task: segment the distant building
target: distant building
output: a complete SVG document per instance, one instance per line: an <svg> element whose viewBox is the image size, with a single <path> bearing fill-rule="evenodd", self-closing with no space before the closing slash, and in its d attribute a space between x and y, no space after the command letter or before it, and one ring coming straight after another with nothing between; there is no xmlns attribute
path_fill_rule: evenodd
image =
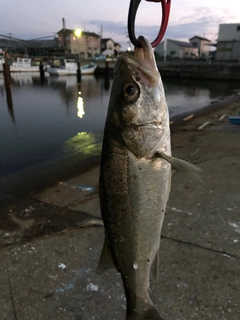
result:
<svg viewBox="0 0 240 320"><path fill-rule="evenodd" d="M120 52L121 48L121 45L119 43L115 43L111 38L102 38L101 41L101 54L106 56L109 55L111 56L116 55Z"/></svg>
<svg viewBox="0 0 240 320"><path fill-rule="evenodd" d="M191 45L197 48L198 48L198 53L199 57L208 57L209 55L210 49L210 45L211 41L203 37L197 36L195 36L189 39Z"/></svg>
<svg viewBox="0 0 240 320"><path fill-rule="evenodd" d="M4 51L11 53L15 53L24 54L28 45L27 41L15 39L13 39L9 37L3 37L5 38L0 38L0 48Z"/></svg>
<svg viewBox="0 0 240 320"><path fill-rule="evenodd" d="M45 39L25 40L14 38L6 37L4 38L0 38L0 48L4 51L8 52L9 57L16 56L28 55L33 56L49 56L56 52L56 51L58 47L57 40L56 38L48 40Z"/></svg>
<svg viewBox="0 0 240 320"><path fill-rule="evenodd" d="M55 39L49 39L41 40L43 39L36 40L32 40L28 41L28 54L32 56L50 56L56 54L58 51L58 45L57 38L53 38Z"/></svg>
<svg viewBox="0 0 240 320"><path fill-rule="evenodd" d="M165 56L169 58L192 59L191 58L198 56L198 48L194 46L188 42L179 41L170 39L166 39L158 45L155 49L155 51L159 56L163 57Z"/></svg>
<svg viewBox="0 0 240 320"><path fill-rule="evenodd" d="M100 36L95 33L91 32L82 31L81 36L77 37L74 29L68 29L64 28L57 32L58 36L58 40L59 48L65 50L65 53L80 55L81 58L86 59L90 59L94 58L95 55L100 54Z"/></svg>
<svg viewBox="0 0 240 320"><path fill-rule="evenodd" d="M218 60L238 60L239 62L240 56L240 23L235 23L233 24L220 24L219 26L219 30L217 43L216 58Z"/></svg>

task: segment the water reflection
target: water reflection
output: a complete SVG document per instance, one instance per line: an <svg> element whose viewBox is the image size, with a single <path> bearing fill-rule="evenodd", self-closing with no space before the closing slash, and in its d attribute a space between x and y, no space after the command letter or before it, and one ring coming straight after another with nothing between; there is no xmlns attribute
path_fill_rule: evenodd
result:
<svg viewBox="0 0 240 320"><path fill-rule="evenodd" d="M63 87L68 88L75 87L77 83L76 78L75 76L59 76L61 77L55 76L49 76L51 77L47 77L46 80L48 84L48 85L57 87L61 86L65 86Z"/></svg>
<svg viewBox="0 0 240 320"><path fill-rule="evenodd" d="M81 91L81 83L78 83L78 92L77 107L77 114L79 118L83 118L84 114L85 114L84 107L84 103L83 99L81 95L82 94Z"/></svg>
<svg viewBox="0 0 240 320"><path fill-rule="evenodd" d="M3 74L0 74L0 142L1 157L0 177L16 172L25 168L68 155L82 154L87 157L100 154L103 133L112 82L112 78L97 78L93 76L82 76L81 86L77 85L77 76L46 77L41 80L39 74L30 74L16 73L11 75L12 81L11 91L7 93L4 85ZM208 81L185 80L163 79L170 114L175 114L186 110L193 110L207 104L216 97L231 94L233 89L237 89L234 83L228 83Z"/></svg>
<svg viewBox="0 0 240 320"><path fill-rule="evenodd" d="M202 80L190 79L184 79L165 78L163 81L165 91L170 115L171 116L182 113L186 111L190 113L195 111L202 107L208 106L211 102L213 100L232 94L234 89L236 88L236 84L230 81L226 82L222 81Z"/></svg>
<svg viewBox="0 0 240 320"><path fill-rule="evenodd" d="M100 134L96 134L84 132L79 133L73 137L67 140L64 145L64 152L70 153L74 152L75 153L80 153L86 155L93 155L91 156L99 155L101 151L101 138L102 138Z"/></svg>
<svg viewBox="0 0 240 320"><path fill-rule="evenodd" d="M60 94L61 98L67 109L74 103L78 106L81 101L79 98L79 92L81 92L80 96L84 101L85 97L89 98L98 96L100 87L99 89L98 81L94 75L83 75L81 84L77 84L77 77L73 76L47 77L47 85L54 90L57 90ZM79 99L79 103L78 102Z"/></svg>
<svg viewBox="0 0 240 320"><path fill-rule="evenodd" d="M10 86L6 86L3 78L1 79L0 77L0 91L2 96L4 96L6 93L6 99L8 111L11 119L13 123L15 123L15 119L13 103L11 87L11 84Z"/></svg>
<svg viewBox="0 0 240 320"><path fill-rule="evenodd" d="M34 77L33 74L29 73L21 73L15 72L17 73L11 73L11 79L13 84L19 86L24 86L33 84L33 80L34 78L38 78L37 74L36 76L36 73Z"/></svg>
<svg viewBox="0 0 240 320"><path fill-rule="evenodd" d="M83 76L81 86L77 84L77 79L75 76L71 77L45 77L43 85L39 75L21 74L13 74L12 79L12 99L7 101L8 97L0 73L0 119L1 123L0 128L0 136L5 138L0 139L0 149L4 151L1 155L0 177L10 174L30 166L75 153L83 154L91 157L91 154L100 154L103 128L106 116L109 97L109 93L104 88L104 79L97 79L93 76ZM10 119L16 121L16 127L10 126ZM14 99L14 111L13 106L12 100Z"/></svg>
<svg viewBox="0 0 240 320"><path fill-rule="evenodd" d="M11 87L6 87L5 89L6 91L7 103L9 114L11 118L13 123L15 123L15 118L13 104L12 96Z"/></svg>

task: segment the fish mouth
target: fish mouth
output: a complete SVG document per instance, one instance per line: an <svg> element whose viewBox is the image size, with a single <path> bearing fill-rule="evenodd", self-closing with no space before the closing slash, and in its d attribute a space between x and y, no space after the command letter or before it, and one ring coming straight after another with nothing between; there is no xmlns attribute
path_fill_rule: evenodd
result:
<svg viewBox="0 0 240 320"><path fill-rule="evenodd" d="M134 57L128 53L121 53L118 59L123 62L127 64L129 69L132 71L133 77L139 80L147 87L154 87L158 81L160 75L157 67L153 50L149 41L142 36L139 37L139 38L142 48L135 48Z"/></svg>
<svg viewBox="0 0 240 320"><path fill-rule="evenodd" d="M150 128L161 129L161 123L157 124L159 123L147 123L143 124L140 124L136 126L139 127L143 127Z"/></svg>
<svg viewBox="0 0 240 320"><path fill-rule="evenodd" d="M122 127L127 128L138 130L138 128L148 128L157 129L161 129L161 127L162 123L150 122L149 123L139 124L126 124L121 127L124 128Z"/></svg>
<svg viewBox="0 0 240 320"><path fill-rule="evenodd" d="M134 65L138 68L143 69L151 69L151 71L155 70L159 71L158 70L156 63L154 52L151 45L147 39L146 39L142 36L141 35L138 39L140 42L142 47L141 48L135 47L134 51L134 55L130 55L129 53L121 53L119 57L124 59L125 60L129 63Z"/></svg>

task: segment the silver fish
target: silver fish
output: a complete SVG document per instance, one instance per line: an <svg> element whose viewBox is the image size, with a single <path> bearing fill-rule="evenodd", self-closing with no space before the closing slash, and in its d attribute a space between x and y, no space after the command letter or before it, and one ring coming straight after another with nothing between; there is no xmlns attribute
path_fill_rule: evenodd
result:
<svg viewBox="0 0 240 320"><path fill-rule="evenodd" d="M171 157L169 118L168 110L164 90L151 45L144 37L138 37L143 48L135 48L134 56L124 53L119 56L115 69L111 94L105 126L100 173L100 197L101 211L105 229L105 240L97 271L100 273L111 267L115 267L121 275L127 302L126 320L132 320L152 319L157 320L162 319L150 299L149 290L150 274L157 278L159 268L158 261L161 231L167 202L169 196L171 176L171 165L163 156Z"/></svg>

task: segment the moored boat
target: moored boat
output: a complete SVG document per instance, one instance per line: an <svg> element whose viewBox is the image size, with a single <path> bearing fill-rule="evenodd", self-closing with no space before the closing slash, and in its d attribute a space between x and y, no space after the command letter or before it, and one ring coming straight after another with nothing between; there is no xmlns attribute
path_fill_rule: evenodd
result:
<svg viewBox="0 0 240 320"><path fill-rule="evenodd" d="M17 60L11 64L10 65L10 72L39 72L39 66L32 66L31 63L31 59L29 58L17 58Z"/></svg>
<svg viewBox="0 0 240 320"><path fill-rule="evenodd" d="M92 63L81 67L81 74L90 75L94 73L97 67L97 65Z"/></svg>
<svg viewBox="0 0 240 320"><path fill-rule="evenodd" d="M3 56L0 56L0 72L3 72L3 65L5 62L5 60Z"/></svg>
<svg viewBox="0 0 240 320"><path fill-rule="evenodd" d="M78 66L75 60L73 59L64 59L64 63L63 66L58 67L53 65L48 68L47 67L47 71L50 75L54 76L69 75L73 75L77 74L77 70ZM95 71L97 67L97 65L92 63L81 67L81 73L82 75L87 74L93 74Z"/></svg>

